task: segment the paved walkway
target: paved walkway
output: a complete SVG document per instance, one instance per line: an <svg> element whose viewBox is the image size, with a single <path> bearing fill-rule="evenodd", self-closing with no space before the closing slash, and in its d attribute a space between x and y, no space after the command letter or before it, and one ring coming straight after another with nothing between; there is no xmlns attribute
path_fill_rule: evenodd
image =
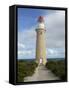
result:
<svg viewBox="0 0 69 90"><path fill-rule="evenodd" d="M24 82L32 81L36 81L49 80L59 80L58 76L57 78L50 70L48 70L45 66L41 65L37 67L34 74L31 76L26 77L24 78Z"/></svg>

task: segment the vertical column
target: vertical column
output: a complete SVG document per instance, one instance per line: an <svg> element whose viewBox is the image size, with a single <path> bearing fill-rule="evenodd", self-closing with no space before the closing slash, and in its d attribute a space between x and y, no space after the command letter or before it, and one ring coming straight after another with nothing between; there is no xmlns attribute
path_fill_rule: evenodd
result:
<svg viewBox="0 0 69 90"><path fill-rule="evenodd" d="M37 37L36 42L36 61L39 65L40 63L41 58L42 60L42 64L45 65L46 63L46 50L45 37L45 29L44 20L42 16L41 15L38 19L38 26L36 30L37 35L36 39Z"/></svg>

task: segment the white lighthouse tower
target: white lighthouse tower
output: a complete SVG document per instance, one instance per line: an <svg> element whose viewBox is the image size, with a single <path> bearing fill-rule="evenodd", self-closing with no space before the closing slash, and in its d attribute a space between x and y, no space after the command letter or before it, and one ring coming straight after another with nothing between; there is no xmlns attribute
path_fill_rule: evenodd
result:
<svg viewBox="0 0 69 90"><path fill-rule="evenodd" d="M39 16L38 19L38 25L36 29L36 35L37 33L36 38L36 62L40 65L41 64L45 65L47 60L46 59L46 48L45 35L45 30L46 32L45 27L44 17L43 16Z"/></svg>

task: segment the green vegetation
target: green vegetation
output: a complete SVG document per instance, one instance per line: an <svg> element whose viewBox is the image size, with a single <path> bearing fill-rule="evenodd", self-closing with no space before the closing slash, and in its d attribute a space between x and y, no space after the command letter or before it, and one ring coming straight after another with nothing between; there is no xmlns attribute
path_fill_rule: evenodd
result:
<svg viewBox="0 0 69 90"><path fill-rule="evenodd" d="M36 67L38 66L36 62L32 61L28 61L20 60L18 62L18 82L23 82L24 81L24 77L33 75L34 72Z"/></svg>
<svg viewBox="0 0 69 90"><path fill-rule="evenodd" d="M57 76L62 80L65 80L65 64L64 60L58 61L54 61L56 60L52 61L48 61L46 65L47 68L49 69Z"/></svg>

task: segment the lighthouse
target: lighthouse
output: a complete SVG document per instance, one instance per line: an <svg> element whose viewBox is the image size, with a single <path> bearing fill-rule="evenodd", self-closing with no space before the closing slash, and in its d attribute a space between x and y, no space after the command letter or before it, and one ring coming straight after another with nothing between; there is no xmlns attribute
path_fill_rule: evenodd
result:
<svg viewBox="0 0 69 90"><path fill-rule="evenodd" d="M46 59L46 48L45 35L46 29L45 31L45 26L44 17L43 16L39 16L38 19L38 24L36 28L36 61L38 64L39 65L45 65L47 60Z"/></svg>

